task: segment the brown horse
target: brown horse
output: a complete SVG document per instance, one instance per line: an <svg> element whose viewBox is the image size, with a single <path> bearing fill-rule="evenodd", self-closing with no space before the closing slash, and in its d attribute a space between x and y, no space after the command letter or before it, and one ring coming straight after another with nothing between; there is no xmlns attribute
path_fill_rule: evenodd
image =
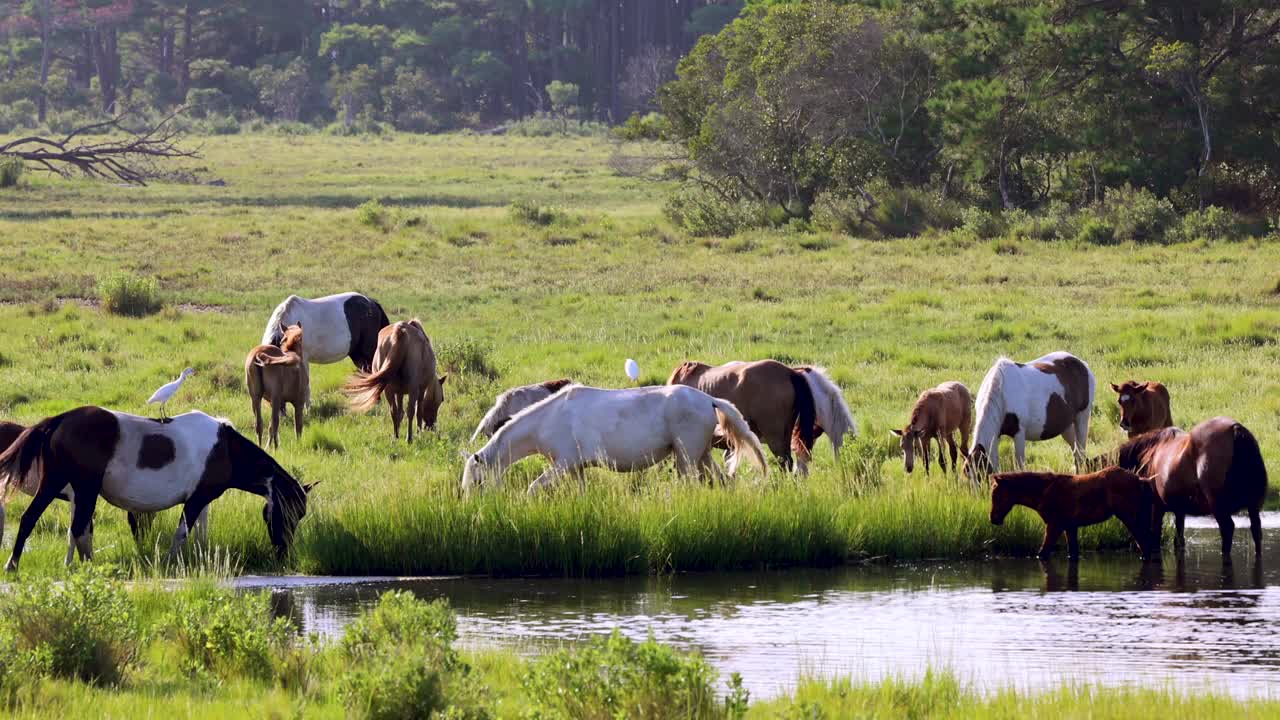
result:
<svg viewBox="0 0 1280 720"><path fill-rule="evenodd" d="M1216 417L1198 424L1188 432L1172 427L1149 432L1127 442L1117 450L1117 464L1152 481L1157 501L1153 506L1152 529L1158 539L1166 512L1174 512L1176 530L1175 549L1185 548L1185 515L1212 515L1217 522L1220 530L1224 563L1230 563L1230 553L1234 531L1232 515L1242 509L1248 509L1255 554L1260 557L1262 545L1262 527L1259 515L1267 487L1267 474L1258 443L1252 433L1243 425L1228 417Z"/></svg>
<svg viewBox="0 0 1280 720"><path fill-rule="evenodd" d="M280 346L266 344L255 347L247 356L245 362L245 379L255 417L255 428L259 445L263 445L263 425L261 405L264 396L271 404L271 418L269 442L272 446L279 447L278 433L279 421L287 403L293 406L296 438L300 439L303 427L303 409L309 402L309 370L303 354L303 328L300 322L287 328Z"/></svg>
<svg viewBox="0 0 1280 720"><path fill-rule="evenodd" d="M1152 487L1132 472L1113 466L1092 474L1072 475L1041 472L1018 472L998 473L992 476L990 522L1000 526L1014 505L1023 505L1036 511L1046 524L1044 538L1038 553L1039 558L1048 559L1063 531L1067 534L1070 560L1079 559L1078 528L1102 522L1115 515L1128 528L1146 559L1158 548L1158 543L1151 543L1148 520L1153 502Z"/></svg>
<svg viewBox="0 0 1280 720"><path fill-rule="evenodd" d="M1121 413L1119 424L1131 439L1150 431L1173 426L1170 407L1170 396L1165 386L1158 382L1138 382L1130 380L1118 386L1112 382L1111 387L1118 395L1118 403Z"/></svg>
<svg viewBox="0 0 1280 720"><path fill-rule="evenodd" d="M807 473L807 465L814 442L815 408L813 392L803 373L772 359L754 362L736 362L716 367L704 363L688 361L676 367L666 385L686 385L734 404L746 419L751 429L789 471L793 466L792 449L796 449L795 469L802 474ZM793 428L799 431L793 443Z"/></svg>
<svg viewBox="0 0 1280 720"><path fill-rule="evenodd" d="M972 410L972 397L967 387L958 382L945 382L920 394L913 408L908 424L901 430L895 429L890 432L899 437L904 457L905 470L910 474L913 470L915 449L921 450L925 472L929 474L929 454L931 441L936 441L938 446L938 463L943 473L947 472L943 444L944 440L949 447L952 468L958 472L957 459L961 452L957 447L953 433L958 430L961 437L961 446L967 448L973 421Z"/></svg>
<svg viewBox="0 0 1280 720"><path fill-rule="evenodd" d="M380 330L371 374L359 373L346 384L344 390L351 399L351 408L357 412L366 412L373 408L385 393L391 413L394 435L398 440L401 421L408 410L408 441L412 442L418 413L426 413L429 424L434 425L440 405L444 401L443 388L444 378L436 378L436 360L429 340L419 319L394 323Z"/></svg>

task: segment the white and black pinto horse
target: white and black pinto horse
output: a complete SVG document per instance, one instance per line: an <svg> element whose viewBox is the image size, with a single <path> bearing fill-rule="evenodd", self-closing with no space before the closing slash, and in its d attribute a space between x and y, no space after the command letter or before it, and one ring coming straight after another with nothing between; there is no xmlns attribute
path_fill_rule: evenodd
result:
<svg viewBox="0 0 1280 720"><path fill-rule="evenodd" d="M0 456L0 497L6 497L13 488L33 483L37 490L22 517L7 570L16 570L26 541L41 514L55 498L70 488L72 507L71 533L83 558L92 558L91 524L98 498L132 513L155 512L182 504L182 514L170 551L171 559L183 547L189 531L208 504L232 488L266 497L263 515L271 542L282 559L286 554L298 523L306 513L308 491L266 453L226 422L193 411L164 421L110 411L96 407L82 407L46 419L25 430Z"/></svg>
<svg viewBox="0 0 1280 720"><path fill-rule="evenodd" d="M1060 351L1049 354L1028 363L1019 363L1003 357L997 360L984 378L976 399L976 428L964 472L971 479L999 471L998 443L1001 436L1013 437L1016 464L1020 469L1025 463L1025 442L1045 440L1060 436L1070 445L1077 470L1083 461L1096 382L1093 373L1083 361L1069 353Z"/></svg>
<svg viewBox="0 0 1280 720"><path fill-rule="evenodd" d="M391 323L382 307L372 299L355 291L313 299L304 299L292 294L277 306L269 319L262 338L262 344L279 346L283 339L285 328L301 323L306 329L306 340L303 350L304 359L309 363L332 364L349 357L361 372L370 373L377 346L379 331Z"/></svg>
<svg viewBox="0 0 1280 720"><path fill-rule="evenodd" d="M740 458L751 457L765 474L768 469L760 442L734 404L683 385L611 390L571 385L511 417L482 449L467 459L462 480L463 492L491 481L497 486L508 467L525 457L541 453L552 465L528 486L530 495L566 474L575 475L585 487L584 468L601 465L622 472L643 470L673 455L677 471L683 475L721 474L710 453L718 430L733 451L727 472L733 476Z"/></svg>
<svg viewBox="0 0 1280 720"><path fill-rule="evenodd" d="M521 411L553 395L572 383L570 379L559 379L512 388L504 392L497 397L493 405L477 426L471 438L472 443L481 437L490 438L515 415Z"/></svg>

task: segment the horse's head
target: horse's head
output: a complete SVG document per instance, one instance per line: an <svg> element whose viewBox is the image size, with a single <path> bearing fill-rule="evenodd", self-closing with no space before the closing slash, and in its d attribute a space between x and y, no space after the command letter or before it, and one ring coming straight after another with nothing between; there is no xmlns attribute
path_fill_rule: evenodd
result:
<svg viewBox="0 0 1280 720"><path fill-rule="evenodd" d="M1120 385L1111 384L1112 389L1117 393L1120 410L1120 427L1132 436L1154 429L1161 418L1156 418L1157 410L1158 394L1149 382L1138 382L1130 380Z"/></svg>
<svg viewBox="0 0 1280 720"><path fill-rule="evenodd" d="M303 327L301 321L283 330L278 346L285 352L295 352L301 355L303 344Z"/></svg>
<svg viewBox="0 0 1280 720"><path fill-rule="evenodd" d="M903 453L905 469L908 474L913 472L916 451L917 447L923 448L923 430L908 426L902 430L894 429L890 431L898 438L900 447Z"/></svg>
<svg viewBox="0 0 1280 720"><path fill-rule="evenodd" d="M268 454L252 442L229 427L225 426L226 437L231 439L230 450L232 469L232 486L262 495L267 499L262 513L269 537L276 551L277 557L283 559L287 554L298 525L307 512L307 496L315 483L303 486Z"/></svg>
<svg viewBox="0 0 1280 720"><path fill-rule="evenodd" d="M419 415L423 423L429 428L434 429L438 419L439 410L445 400L444 385L447 379L447 374L436 379L434 382L438 383L433 392L428 391L418 409Z"/></svg>
<svg viewBox="0 0 1280 720"><path fill-rule="evenodd" d="M464 496L469 496L473 487L483 487L488 481L488 477L493 469L483 461L479 453L473 453L467 458L462 479L462 489Z"/></svg>
<svg viewBox="0 0 1280 720"><path fill-rule="evenodd" d="M995 468L985 446L979 444L974 446L970 453L966 456L964 467L964 476L972 482L976 483L991 475Z"/></svg>
<svg viewBox="0 0 1280 720"><path fill-rule="evenodd" d="M690 384L696 381L697 377L711 367L708 364L694 361L687 361L676 367L666 384L670 385L681 384Z"/></svg>
<svg viewBox="0 0 1280 720"><path fill-rule="evenodd" d="M1004 520L1015 504L1015 498L1007 484L1001 485L1002 473L991 474L991 495L990 522L994 525L1002 525Z"/></svg>

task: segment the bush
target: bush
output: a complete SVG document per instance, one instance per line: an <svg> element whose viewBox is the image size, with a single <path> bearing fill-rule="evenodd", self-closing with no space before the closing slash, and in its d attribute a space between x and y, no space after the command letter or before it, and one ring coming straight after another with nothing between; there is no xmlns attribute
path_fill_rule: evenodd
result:
<svg viewBox="0 0 1280 720"><path fill-rule="evenodd" d="M598 636L579 649L554 651L532 662L523 683L531 698L543 708L560 717L581 718L643 717L648 718L714 718L723 716L713 688L716 671L700 657L683 654L652 639L637 643L616 632L606 638Z"/></svg>
<svg viewBox="0 0 1280 720"><path fill-rule="evenodd" d="M643 115L639 113L632 114L623 125L614 129L615 136L625 141L662 140L671 125L665 115L655 112L651 112Z"/></svg>
<svg viewBox="0 0 1280 720"><path fill-rule="evenodd" d="M505 125L505 132L510 135L528 137L576 136L581 137L600 137L609 134L609 128L606 124L594 121L584 121L568 119L563 120L547 114L536 114Z"/></svg>
<svg viewBox="0 0 1280 720"><path fill-rule="evenodd" d="M34 128L37 123L37 106L33 101L24 98L8 103L0 102L0 133L6 133L25 128Z"/></svg>
<svg viewBox="0 0 1280 720"><path fill-rule="evenodd" d="M843 232L852 235L872 233L882 237L904 237L917 234L927 229L951 229L961 224L963 215L958 205L953 202L944 200L925 188L893 187L878 181L867 188L868 195L845 190L821 193L812 206L813 225L821 229Z"/></svg>
<svg viewBox="0 0 1280 720"><path fill-rule="evenodd" d="M0 158L0 188L8 188L17 186L24 171L24 164L21 159L14 157Z"/></svg>
<svg viewBox="0 0 1280 720"><path fill-rule="evenodd" d="M232 135L241 133L241 127L239 122L235 117L228 115L211 115L205 120L197 125L197 128L204 133L210 135Z"/></svg>
<svg viewBox="0 0 1280 720"><path fill-rule="evenodd" d="M160 311L164 305L159 294L157 281L153 278L142 278L123 273L117 273L98 283L97 293L102 304L103 309L112 314L134 317L144 317Z"/></svg>
<svg viewBox="0 0 1280 720"><path fill-rule="evenodd" d="M1112 225L1103 219L1094 217L1084 220L1075 238L1077 242L1095 245L1110 245L1116 243L1116 230Z"/></svg>
<svg viewBox="0 0 1280 720"><path fill-rule="evenodd" d="M273 677L276 665L291 643L293 630L287 618L272 618L269 595L265 592L255 593L241 593L220 588L197 588L178 596L173 610L162 621L160 628L180 648L182 671L197 676L208 674L225 679L243 677L266 680Z"/></svg>
<svg viewBox="0 0 1280 720"><path fill-rule="evenodd" d="M731 199L704 188L686 184L671 194L664 205L663 212L670 221L695 237L728 237L742 230L767 226L769 222L768 212L760 203L744 199Z"/></svg>
<svg viewBox="0 0 1280 720"><path fill-rule="evenodd" d="M451 646L456 637L456 620L446 600L437 600L429 603L418 599L408 591L391 591L381 595L377 606L365 613L348 625L341 642L341 647L348 658L354 660L375 655L382 649L398 644L432 644L450 648L448 655L452 656Z"/></svg>
<svg viewBox="0 0 1280 720"><path fill-rule="evenodd" d="M1127 185L1112 190L1107 194L1104 204L1104 215L1114 228L1115 239L1119 242L1131 241L1138 243L1164 242L1166 232L1177 220L1177 214L1171 202L1164 198L1158 198L1146 188L1136 188Z"/></svg>
<svg viewBox="0 0 1280 720"><path fill-rule="evenodd" d="M61 583L46 579L12 586L10 591L0 594L0 634L13 640L14 661L55 677L107 684L116 683L138 655L138 633L134 608L123 585L110 579L105 571L86 566Z"/></svg>
<svg viewBox="0 0 1280 720"><path fill-rule="evenodd" d="M501 375L501 371L492 358L493 346L473 338L462 338L464 339L439 343L435 348L439 367L454 373L469 375L474 374L489 380L497 379Z"/></svg>
<svg viewBox="0 0 1280 720"><path fill-rule="evenodd" d="M1242 228L1235 214L1224 208L1216 206L1210 206L1202 210L1192 211L1182 218L1179 225L1171 234L1175 240L1187 242L1203 239L1210 240L1235 240L1240 238Z"/></svg>
<svg viewBox="0 0 1280 720"><path fill-rule="evenodd" d="M966 235L975 239L984 240L992 239L1004 233L1005 229L1005 224L999 215L978 207L967 207L962 211L960 229Z"/></svg>
<svg viewBox="0 0 1280 720"><path fill-rule="evenodd" d="M372 199L357 207L357 220L362 225L377 229L385 233L390 231L394 225L391 213L378 199Z"/></svg>
<svg viewBox="0 0 1280 720"><path fill-rule="evenodd" d="M511 203L509 211L511 217L516 223L533 226L549 226L553 224L565 222L568 218L567 213L561 208L546 206L541 206L525 201L518 200Z"/></svg>
<svg viewBox="0 0 1280 720"><path fill-rule="evenodd" d="M188 90L185 103L191 116L198 118L204 118L214 115L226 115L231 113L231 99L222 91L216 88L207 88L197 87Z"/></svg>

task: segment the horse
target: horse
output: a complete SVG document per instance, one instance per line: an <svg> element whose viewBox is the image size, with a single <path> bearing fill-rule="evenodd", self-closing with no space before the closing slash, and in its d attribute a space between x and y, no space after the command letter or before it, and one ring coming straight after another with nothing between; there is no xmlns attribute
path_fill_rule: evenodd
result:
<svg viewBox="0 0 1280 720"><path fill-rule="evenodd" d="M807 473L807 465L815 439L816 410L813 391L804 374L773 359L754 362L735 362L716 367L700 362L687 361L676 367L667 381L666 385L685 385L732 403L746 419L750 427L788 470L793 468L802 475ZM793 443L793 431L798 431L797 441ZM793 461L792 448L797 452Z"/></svg>
<svg viewBox="0 0 1280 720"><path fill-rule="evenodd" d="M391 323L386 314L376 301L360 293L349 292L313 299L304 299L292 294L277 306L268 321L260 344L280 346L288 327L302 322L308 328L305 361L309 363L330 364L349 357L360 372L370 373L377 345L379 331Z"/></svg>
<svg viewBox="0 0 1280 720"><path fill-rule="evenodd" d="M415 416L421 413L427 415L426 422L429 427L434 427L440 405L443 401L443 385L447 377L436 377L436 359L429 340L419 320L415 319L408 321L401 321L383 328L378 335L378 346L374 356L372 373L360 372L345 385L344 392L349 396L352 409L357 412L366 412L373 408L385 393L391 413L395 438L399 439L400 425L407 408L408 422L407 440L412 443L416 423Z"/></svg>
<svg viewBox="0 0 1280 720"><path fill-rule="evenodd" d="M1257 440L1245 426L1228 417L1215 417L1196 425L1188 432L1172 427L1151 431L1128 441L1117 450L1117 464L1152 480L1157 500L1151 517L1152 529L1158 540L1166 511L1175 514L1175 550L1185 548L1185 515L1212 515L1219 525L1224 563L1229 563L1234 527L1232 515L1242 509L1248 510L1256 557L1262 554L1262 530L1260 513L1267 487L1267 472Z"/></svg>
<svg viewBox="0 0 1280 720"><path fill-rule="evenodd" d="M172 560L185 544L189 530L210 503L232 488L266 497L263 514L269 536L279 558L285 558L297 526L305 514L310 486L302 486L267 454L226 422L197 411L179 415L164 422L87 405L43 420L26 429L0 456L0 499L7 498L12 489L34 483L35 495L23 515L7 570L16 571L28 536L49 504L68 486L72 491L71 533L84 560L92 559L91 523L99 495L112 505L131 512L156 512L182 504L182 515L168 556Z"/></svg>
<svg viewBox="0 0 1280 720"><path fill-rule="evenodd" d="M965 465L965 473L972 481L999 470L998 442L1001 436L1011 436L1014 440L1016 467L1021 468L1025 463L1025 443L1062 436L1071 448L1077 472L1083 462L1095 388L1094 374L1082 360L1066 352L1053 352L1024 365L1001 356L983 378L976 401L976 426L973 441Z"/></svg>
<svg viewBox="0 0 1280 720"><path fill-rule="evenodd" d="M1170 405L1170 396L1164 385L1158 382L1138 382L1130 380L1118 386L1111 382L1111 387L1118 395L1118 402L1121 412L1119 424L1131 439L1150 431L1173 426Z"/></svg>
<svg viewBox="0 0 1280 720"><path fill-rule="evenodd" d="M911 474L914 464L914 454L917 447L921 450L925 472L929 474L929 453L931 440L938 443L938 463L942 471L946 474L943 441L949 446L952 468L958 470L957 459L959 452L952 433L959 430L962 447L967 447L972 427L972 399L969 390L962 383L951 381L921 392L916 401L907 424L903 429L892 429L892 433L900 439L900 446L903 452L906 472Z"/></svg>
<svg viewBox="0 0 1280 720"><path fill-rule="evenodd" d="M1022 505L1035 510L1046 524L1043 542L1036 555L1046 561L1064 530L1068 538L1069 559L1079 559L1078 528L1102 522L1114 516L1122 522L1134 537L1145 560L1159 547L1158 542L1152 543L1148 523L1153 502L1152 486L1134 473L1114 465L1092 474L1074 475L1043 472L1011 472L994 474L991 479L991 499L990 522L999 526L1015 505Z"/></svg>
<svg viewBox="0 0 1280 720"><path fill-rule="evenodd" d="M278 430L280 417L287 403L292 404L296 438L301 439L303 424L303 408L309 404L310 397L308 364L304 361L303 324L299 322L287 329L280 347L266 344L255 347L247 356L245 362L245 379L255 418L255 428L259 446L263 441L262 399L266 397L271 403L270 445L279 447Z"/></svg>
<svg viewBox="0 0 1280 720"><path fill-rule="evenodd" d="M549 397L572 383L571 379L557 379L513 388L501 393L495 400L494 404L481 420L471 437L471 443L481 437L490 438L518 412Z"/></svg>
<svg viewBox="0 0 1280 720"><path fill-rule="evenodd" d="M814 366L797 366L792 369L802 373L809 385L814 398L816 419L813 431L813 443L825 433L830 437L836 462L838 463L845 436L856 436L857 432L856 424L842 391L834 382L825 368ZM797 423L793 435L793 443L803 443L801 424ZM813 446L812 442L805 450L811 451Z"/></svg>
<svg viewBox="0 0 1280 720"><path fill-rule="evenodd" d="M732 452L728 464L728 475L735 476L741 456L749 455L767 477L767 465L760 442L736 407L730 402L683 385L616 390L599 389L573 384L520 412L498 430L483 448L467 458L462 479L462 491L468 495L472 487L493 481L496 486L509 466L533 453L545 456L552 464L527 487L532 496L564 474L574 474L585 491L584 468L602 465L625 473L645 469L673 455L679 475L721 475L710 453L718 429Z"/></svg>

